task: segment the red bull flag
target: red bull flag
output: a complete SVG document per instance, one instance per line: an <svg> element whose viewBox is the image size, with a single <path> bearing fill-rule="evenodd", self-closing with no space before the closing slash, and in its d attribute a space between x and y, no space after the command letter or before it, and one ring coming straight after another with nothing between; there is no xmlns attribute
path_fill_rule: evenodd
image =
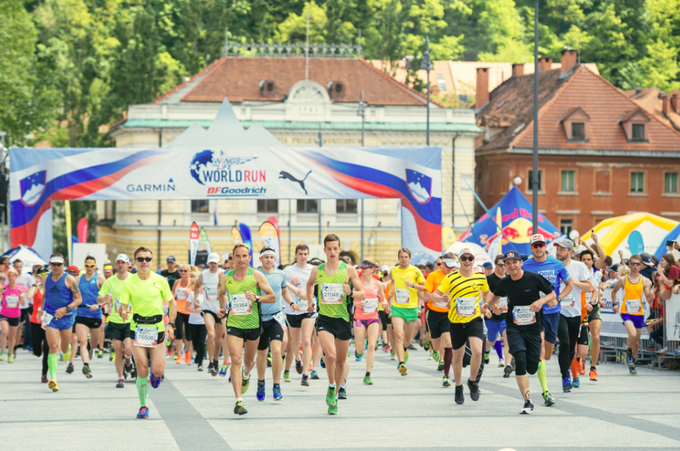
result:
<svg viewBox="0 0 680 451"><path fill-rule="evenodd" d="M493 242L495 247L500 239L501 251L504 253L511 250L527 255L531 253L530 246L530 238L535 233L541 233L549 242L561 234L558 229L540 213L538 219L538 232L533 232L533 226L532 205L524 195L520 192L518 188L514 186L498 203L488 210L493 216L485 214L468 230L461 236L460 241L476 243L489 252ZM502 233L499 228L498 223L502 229Z"/></svg>

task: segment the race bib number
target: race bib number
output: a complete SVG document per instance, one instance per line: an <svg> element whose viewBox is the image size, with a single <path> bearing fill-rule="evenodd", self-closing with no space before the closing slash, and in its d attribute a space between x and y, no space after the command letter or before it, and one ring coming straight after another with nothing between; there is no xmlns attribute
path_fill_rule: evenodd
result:
<svg viewBox="0 0 680 451"><path fill-rule="evenodd" d="M119 310L121 305L120 300L120 298L114 298L114 309L117 313Z"/></svg>
<svg viewBox="0 0 680 451"><path fill-rule="evenodd" d="M507 307L508 305L508 298L506 297L502 297L498 303L497 306L500 308Z"/></svg>
<svg viewBox="0 0 680 451"><path fill-rule="evenodd" d="M403 304L408 304L410 301L410 294L411 290L409 289L405 289L397 288L395 293L395 297L396 303Z"/></svg>
<svg viewBox="0 0 680 451"><path fill-rule="evenodd" d="M297 302L300 308L300 311L305 311L308 307L308 301L300 298L297 298Z"/></svg>
<svg viewBox="0 0 680 451"><path fill-rule="evenodd" d="M7 296L6 297L6 306L9 308L15 308L18 306L19 302L19 296L13 295L9 295Z"/></svg>
<svg viewBox="0 0 680 451"><path fill-rule="evenodd" d="M629 299L627 300L626 301L626 309L627 313L634 314L639 314L641 311L641 300L639 299Z"/></svg>
<svg viewBox="0 0 680 451"><path fill-rule="evenodd" d="M278 313L273 316L273 317L278 324L282 327L284 331L287 329L286 321L285 320L285 316L283 312L278 312Z"/></svg>
<svg viewBox="0 0 680 451"><path fill-rule="evenodd" d="M169 312L169 305L163 305L163 315L167 315Z"/></svg>
<svg viewBox="0 0 680 451"><path fill-rule="evenodd" d="M153 326L137 325L135 331L134 345L138 347L153 348L157 347L158 333L158 326Z"/></svg>
<svg viewBox="0 0 680 451"><path fill-rule="evenodd" d="M372 314L376 312L378 307L378 298L374 298L370 299L366 298L368 299L365 299L365 305L363 308L363 313L366 314Z"/></svg>
<svg viewBox="0 0 680 451"><path fill-rule="evenodd" d="M535 312L531 311L529 306L515 306L513 310L513 321L515 325L521 326L528 325L536 323Z"/></svg>
<svg viewBox="0 0 680 451"><path fill-rule="evenodd" d="M321 303L324 304L335 304L333 305L341 304L343 299L343 284L321 284Z"/></svg>
<svg viewBox="0 0 680 451"><path fill-rule="evenodd" d="M177 300L186 300L188 296L187 291L185 288L178 288L177 291Z"/></svg>
<svg viewBox="0 0 680 451"><path fill-rule="evenodd" d="M464 317L472 317L475 315L477 306L477 297L466 297L462 298L456 298L456 315Z"/></svg>
<svg viewBox="0 0 680 451"><path fill-rule="evenodd" d="M561 302L561 308L570 309L568 308L573 308L575 305L575 297L571 292L567 297L562 299Z"/></svg>
<svg viewBox="0 0 680 451"><path fill-rule="evenodd" d="M217 299L217 287L215 286L206 286L205 295L207 300L210 301L216 301Z"/></svg>
<svg viewBox="0 0 680 451"><path fill-rule="evenodd" d="M246 294L232 294L231 297L231 310L230 314L238 316L247 315L252 313L252 302L246 298Z"/></svg>
<svg viewBox="0 0 680 451"><path fill-rule="evenodd" d="M45 311L43 311L41 319L42 325L42 329L47 329L47 328L53 319L55 317Z"/></svg>

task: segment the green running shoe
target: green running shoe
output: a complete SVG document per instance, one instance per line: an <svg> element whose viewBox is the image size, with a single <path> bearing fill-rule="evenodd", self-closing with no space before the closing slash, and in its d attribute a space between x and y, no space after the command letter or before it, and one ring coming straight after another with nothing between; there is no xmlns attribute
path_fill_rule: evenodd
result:
<svg viewBox="0 0 680 451"><path fill-rule="evenodd" d="M396 354L397 353L393 352L391 354L391 360L396 360Z"/></svg>
<svg viewBox="0 0 680 451"><path fill-rule="evenodd" d="M363 383L366 385L373 385L373 383L370 376L365 376L363 380Z"/></svg>
<svg viewBox="0 0 680 451"><path fill-rule="evenodd" d="M68 361L70 360L71 352L71 344L69 344L69 348L67 353L63 354L62 361Z"/></svg>
<svg viewBox="0 0 680 451"><path fill-rule="evenodd" d="M237 401L234 408L234 413L239 415L243 415L248 413L243 401Z"/></svg>
<svg viewBox="0 0 680 451"><path fill-rule="evenodd" d="M115 352L111 352L109 359L109 361L114 361L115 359Z"/></svg>
<svg viewBox="0 0 680 451"><path fill-rule="evenodd" d="M6 357L6 353L0 353L0 361L4 361Z"/></svg>
<svg viewBox="0 0 680 451"><path fill-rule="evenodd" d="M290 376L290 372L288 371L284 371L284 380L285 382L289 382L291 381Z"/></svg>
<svg viewBox="0 0 680 451"><path fill-rule="evenodd" d="M433 360L438 361L440 360L440 356L439 352L435 351L431 354Z"/></svg>
<svg viewBox="0 0 680 451"><path fill-rule="evenodd" d="M426 351L430 349L431 343L429 340L424 339L423 342L423 346Z"/></svg>
<svg viewBox="0 0 680 451"><path fill-rule="evenodd" d="M329 406L328 413L331 415L336 415L338 412L338 403L336 399L333 406Z"/></svg>
<svg viewBox="0 0 680 451"><path fill-rule="evenodd" d="M104 351L101 349L98 350L97 358L103 358L104 354Z"/></svg>
<svg viewBox="0 0 680 451"><path fill-rule="evenodd" d="M332 409L334 405L337 413L337 402L335 394L336 392L336 388L334 387L328 387L326 398L326 402L329 407L330 408ZM329 414L330 410L329 408Z"/></svg>
<svg viewBox="0 0 680 451"><path fill-rule="evenodd" d="M8 363L14 363L14 354L10 353L9 352L8 359Z"/></svg>
<svg viewBox="0 0 680 451"><path fill-rule="evenodd" d="M546 392L543 392L543 397L545 401L545 406L551 406L555 404L555 400L548 391L544 391Z"/></svg>
<svg viewBox="0 0 680 451"><path fill-rule="evenodd" d="M408 363L409 357L408 349L405 349L404 352L404 363Z"/></svg>
<svg viewBox="0 0 680 451"><path fill-rule="evenodd" d="M250 375L246 378L243 373L244 373L245 367L242 370L242 382L241 393L244 394L246 393L249 387L250 383Z"/></svg>
<svg viewBox="0 0 680 451"><path fill-rule="evenodd" d="M489 363L489 354L490 353L486 352L484 354L484 363L487 364Z"/></svg>
<svg viewBox="0 0 680 451"><path fill-rule="evenodd" d="M445 364L444 360L439 360L438 362L437 371L443 371L445 366Z"/></svg>
<svg viewBox="0 0 680 451"><path fill-rule="evenodd" d="M446 387L450 387L451 385L449 378L450 377L444 376L443 379L442 386Z"/></svg>

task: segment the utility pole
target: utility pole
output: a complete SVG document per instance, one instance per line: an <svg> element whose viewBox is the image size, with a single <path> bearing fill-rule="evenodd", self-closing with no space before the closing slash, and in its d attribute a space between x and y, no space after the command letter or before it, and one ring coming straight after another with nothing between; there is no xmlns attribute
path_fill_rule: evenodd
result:
<svg viewBox="0 0 680 451"><path fill-rule="evenodd" d="M425 51L423 55L423 60L421 66L421 70L425 70L427 73L427 94L426 117L426 145L430 146L430 71L433 69L430 57L429 44L429 37L426 37L426 47Z"/></svg>
<svg viewBox="0 0 680 451"><path fill-rule="evenodd" d="M534 124L533 133L533 160L532 183L532 201L533 205L532 212L532 222L533 234L538 233L538 185L539 181L538 174L538 82L539 73L538 64L538 25L539 9L538 0L534 0L535 11L534 18L534 111L533 120Z"/></svg>
<svg viewBox="0 0 680 451"><path fill-rule="evenodd" d="M362 125L361 144L363 148L365 145L365 111L364 92L362 89L360 92L360 100L359 109L357 113L358 116L361 116L362 120ZM362 198L360 202L361 206L361 227L360 231L361 241L361 260L363 263L364 257L364 199Z"/></svg>
<svg viewBox="0 0 680 451"><path fill-rule="evenodd" d="M318 211L318 241L321 246L322 242L321 237L322 231L322 208L321 210L322 203L322 199L318 199L317 207ZM317 141L319 145L320 149L323 145L323 140L321 130L321 126L319 126L318 138Z"/></svg>
<svg viewBox="0 0 680 451"><path fill-rule="evenodd" d="M305 80L309 80L309 24L310 20L309 11L309 5L307 8L307 15L306 32L306 36L305 59Z"/></svg>

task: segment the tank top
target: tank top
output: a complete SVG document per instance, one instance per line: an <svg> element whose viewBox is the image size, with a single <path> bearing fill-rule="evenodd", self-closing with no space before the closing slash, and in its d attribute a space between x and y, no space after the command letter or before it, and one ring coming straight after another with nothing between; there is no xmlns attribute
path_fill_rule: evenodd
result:
<svg viewBox="0 0 680 451"><path fill-rule="evenodd" d="M30 322L36 324L42 324L42 319L38 317L38 313L42 306L43 295L41 290L37 289L32 301L33 301L33 312L30 318Z"/></svg>
<svg viewBox="0 0 680 451"><path fill-rule="evenodd" d="M640 316L644 315L644 311L642 301L642 295L644 288L642 275L640 275L638 282L634 284L629 281L629 276L626 276L626 280L624 286L624 295L621 310L621 314L627 314L635 316Z"/></svg>
<svg viewBox="0 0 680 451"><path fill-rule="evenodd" d="M65 284L66 272L55 282L52 278L52 272L46 277L45 291L44 311L53 316L59 308L65 307L73 302L73 294L69 288ZM66 312L64 316L68 316L73 314L73 310Z"/></svg>
<svg viewBox="0 0 680 451"><path fill-rule="evenodd" d="M93 305L97 305L97 299L99 288L97 282L97 274L94 274L90 280L86 280L85 274L81 276L78 283L82 298L82 302L77 310L77 316L90 318L101 319L102 308L98 308L92 312L89 307Z"/></svg>
<svg viewBox="0 0 680 451"><path fill-rule="evenodd" d="M379 317L378 312L380 304L380 292L378 282L374 279L372 279L373 286L370 288L363 284L363 279L362 282L366 295L365 300L366 304L364 308L358 307L355 308L354 318L359 320L374 319L378 319Z"/></svg>
<svg viewBox="0 0 680 451"><path fill-rule="evenodd" d="M257 297L262 294L255 281L253 268L248 268L247 276L241 281L234 280L234 270L231 270L226 276L226 285L228 290L229 306L230 310L227 323L227 327L234 327L240 329L258 329L261 325L261 311L259 302L252 302L247 299L245 295L247 289Z"/></svg>
<svg viewBox="0 0 680 451"><path fill-rule="evenodd" d="M211 273L210 270L206 270L201 273L201 279L205 288L204 297L205 295L205 300L203 304L203 309L217 313L220 309L218 297L219 272Z"/></svg>
<svg viewBox="0 0 680 451"><path fill-rule="evenodd" d="M317 270L317 282L319 289L319 295L318 310L319 314L325 316L333 318L340 318L348 322L350 321L348 307L348 297L344 293L343 287L347 279L347 268L346 263L341 262L339 268L335 274L330 275L325 272L325 263L320 265Z"/></svg>
<svg viewBox="0 0 680 451"><path fill-rule="evenodd" d="M0 310L0 315L1 315L7 318L19 318L21 315L21 294L24 293L24 287L15 283L15 288L11 289L10 290L9 285L5 285L5 290L2 296L2 300ZM25 304L29 304L27 300Z"/></svg>
<svg viewBox="0 0 680 451"><path fill-rule="evenodd" d="M182 281L180 278L177 287L175 290L175 297L177 301L177 312L181 313L185 315L189 315L190 314L186 309L187 302L189 294L193 292L190 281L190 279L187 287L181 287Z"/></svg>

